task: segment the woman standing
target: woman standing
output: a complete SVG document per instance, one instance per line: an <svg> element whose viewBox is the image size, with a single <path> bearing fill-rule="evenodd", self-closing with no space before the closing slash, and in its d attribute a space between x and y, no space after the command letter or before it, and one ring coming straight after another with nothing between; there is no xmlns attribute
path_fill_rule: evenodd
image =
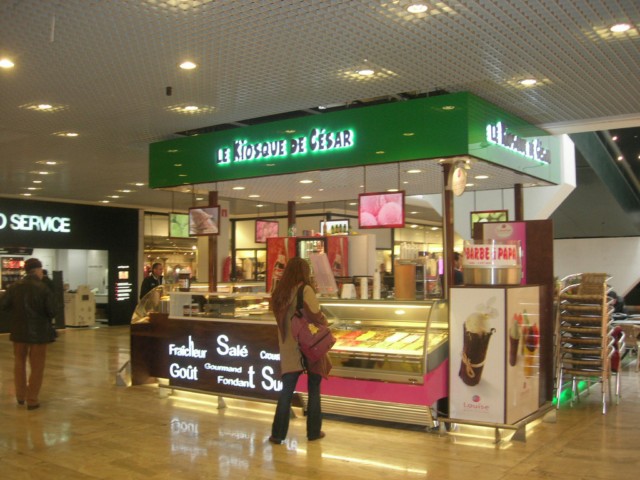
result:
<svg viewBox="0 0 640 480"><path fill-rule="evenodd" d="M280 359L283 388L278 401L269 441L275 444L282 444L288 432L291 404L295 387L300 374L306 370L308 377L307 436L310 442L322 438L326 435L321 430L322 420L320 394L320 386L322 378L327 378L332 366L328 355L316 362L310 363L304 358L292 334L291 321L296 309L298 289L303 288L304 307L308 319L314 323L326 325L327 321L321 309L314 290L310 284L310 267L304 259L297 257L289 259L281 278L271 296L271 308L278 323Z"/></svg>

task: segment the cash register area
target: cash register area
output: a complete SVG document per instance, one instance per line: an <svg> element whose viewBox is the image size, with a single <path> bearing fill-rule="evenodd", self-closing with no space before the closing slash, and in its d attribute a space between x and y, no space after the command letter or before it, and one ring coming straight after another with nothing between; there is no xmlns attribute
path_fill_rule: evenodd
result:
<svg viewBox="0 0 640 480"><path fill-rule="evenodd" d="M129 358L129 326L101 328L67 328L49 348L40 408L30 411L16 404L13 383L13 351L7 335L0 335L0 475L1 479L321 479L394 479L413 478L494 480L524 478L528 480L558 478L573 480L636 478L640 472L639 438L640 424L640 376L635 367L635 357L625 360L622 373L622 399L618 405L611 405L607 414L602 416L598 385L575 406L562 405L555 422L537 421L529 425L525 442L513 440L505 430L497 442L494 429L455 424L450 432L412 426L325 416L323 428L327 436L319 441L307 442L303 412L295 408L288 438L283 446L268 443L275 404L225 399L226 408L219 408L218 397L185 394L166 395L155 385L127 387L116 373Z"/></svg>

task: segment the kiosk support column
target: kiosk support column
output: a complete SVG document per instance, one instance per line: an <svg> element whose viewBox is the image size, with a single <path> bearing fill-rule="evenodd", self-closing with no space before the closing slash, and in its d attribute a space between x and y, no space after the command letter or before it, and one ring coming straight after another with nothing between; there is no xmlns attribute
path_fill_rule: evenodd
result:
<svg viewBox="0 0 640 480"><path fill-rule="evenodd" d="M524 221L524 217L523 190L523 185L519 183L514 185L514 192L515 214L515 221Z"/></svg>
<svg viewBox="0 0 640 480"><path fill-rule="evenodd" d="M296 205L295 201L288 201L287 206L287 215L288 220L287 231L291 233L291 228L295 225L296 221Z"/></svg>
<svg viewBox="0 0 640 480"><path fill-rule="evenodd" d="M218 263L217 255L218 237L217 235L210 235L208 238L208 255L209 291L214 293L217 289L217 269L216 267ZM218 206L218 191L209 191L209 206Z"/></svg>
<svg viewBox="0 0 640 480"><path fill-rule="evenodd" d="M453 265L454 227L453 217L454 213L453 198L453 193L450 186L452 165L447 163L442 164L443 170L443 186L444 186L442 199L443 203L443 232L444 274L443 291L445 300L449 298L449 288L453 281Z"/></svg>

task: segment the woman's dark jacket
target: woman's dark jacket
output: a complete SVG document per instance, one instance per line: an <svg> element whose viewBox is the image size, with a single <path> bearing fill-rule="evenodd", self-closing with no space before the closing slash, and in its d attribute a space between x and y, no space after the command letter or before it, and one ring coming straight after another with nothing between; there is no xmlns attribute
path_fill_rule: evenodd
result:
<svg viewBox="0 0 640 480"><path fill-rule="evenodd" d="M28 343L48 343L53 341L52 334L52 320L55 315L55 298L50 288L41 280L37 276L32 274L9 287L1 300L1 308L9 312L10 320L10 340L15 342Z"/></svg>

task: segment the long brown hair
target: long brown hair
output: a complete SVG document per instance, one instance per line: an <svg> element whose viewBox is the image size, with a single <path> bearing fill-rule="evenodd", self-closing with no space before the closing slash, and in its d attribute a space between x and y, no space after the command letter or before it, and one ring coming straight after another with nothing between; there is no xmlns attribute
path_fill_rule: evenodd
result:
<svg viewBox="0 0 640 480"><path fill-rule="evenodd" d="M271 296L271 309L276 317L280 316L279 314L287 309L295 292L300 284L310 284L310 267L306 260L299 257L293 257L287 263L282 277L277 284Z"/></svg>

